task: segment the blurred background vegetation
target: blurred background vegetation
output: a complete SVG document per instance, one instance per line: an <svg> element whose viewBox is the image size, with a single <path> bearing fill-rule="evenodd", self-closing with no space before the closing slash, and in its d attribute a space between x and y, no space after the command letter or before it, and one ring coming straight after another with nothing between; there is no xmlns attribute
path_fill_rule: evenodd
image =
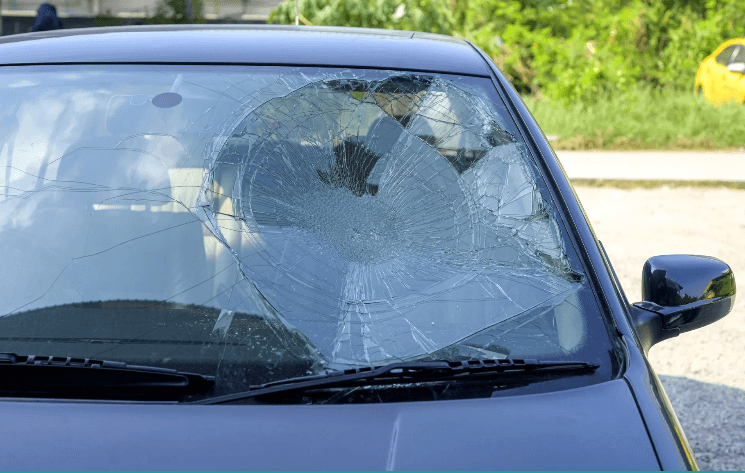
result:
<svg viewBox="0 0 745 473"><path fill-rule="evenodd" d="M410 30L447 34L471 40L487 53L522 95L546 133L557 136L553 147L570 149L621 148L731 148L745 145L745 107L732 104L715 108L693 94L694 78L699 63L724 41L745 35L745 2L740 0L359 0L299 0L301 19L304 24L354 26ZM273 11L269 23L295 23L295 0L288 0Z"/></svg>

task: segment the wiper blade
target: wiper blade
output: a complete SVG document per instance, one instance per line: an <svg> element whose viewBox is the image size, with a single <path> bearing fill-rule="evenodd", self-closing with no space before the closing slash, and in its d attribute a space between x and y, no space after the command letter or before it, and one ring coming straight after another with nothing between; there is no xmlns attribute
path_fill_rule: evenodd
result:
<svg viewBox="0 0 745 473"><path fill-rule="evenodd" d="M71 397L89 399L95 397L114 397L143 396L150 398L168 398L178 395L207 392L215 383L214 377L157 367L132 365L121 362L84 358L41 356L36 355L22 356L11 353L0 353L0 394L17 396L22 395L34 395Z"/></svg>
<svg viewBox="0 0 745 473"><path fill-rule="evenodd" d="M520 380L552 374L570 374L591 373L601 365L578 361L543 361L528 359L479 359L464 361L423 361L395 363L379 367L364 367L335 371L326 374L301 377L272 382L253 387L249 391L216 397L194 402L198 404L215 404L236 401L275 394L322 388L347 387L439 381L464 378L479 378Z"/></svg>

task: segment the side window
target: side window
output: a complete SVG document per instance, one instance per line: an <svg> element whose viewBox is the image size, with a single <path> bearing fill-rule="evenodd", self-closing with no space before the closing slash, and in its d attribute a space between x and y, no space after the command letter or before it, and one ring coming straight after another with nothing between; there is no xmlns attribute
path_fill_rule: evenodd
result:
<svg viewBox="0 0 745 473"><path fill-rule="evenodd" d="M737 45L733 45L724 49L716 58L716 62L724 66L728 65L732 57L735 50L738 46Z"/></svg>
<svg viewBox="0 0 745 473"><path fill-rule="evenodd" d="M735 54L731 62L732 63L745 63L745 48L744 46L740 46L738 50Z"/></svg>

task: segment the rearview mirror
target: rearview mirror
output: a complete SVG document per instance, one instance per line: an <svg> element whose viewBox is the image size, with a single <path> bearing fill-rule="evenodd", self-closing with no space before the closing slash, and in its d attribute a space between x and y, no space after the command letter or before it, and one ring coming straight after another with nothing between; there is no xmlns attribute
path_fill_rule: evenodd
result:
<svg viewBox="0 0 745 473"><path fill-rule="evenodd" d="M741 74L745 74L745 63L740 62L736 62L734 63L730 63L727 67L727 69L731 72L739 73Z"/></svg>
<svg viewBox="0 0 745 473"><path fill-rule="evenodd" d="M734 304L736 289L734 275L730 267L720 260L710 257L686 255L664 255L648 259L644 266L642 276L642 294L643 302L635 303L634 322L645 350L660 341L676 336L680 333L696 329L712 323L720 319L730 312Z"/></svg>

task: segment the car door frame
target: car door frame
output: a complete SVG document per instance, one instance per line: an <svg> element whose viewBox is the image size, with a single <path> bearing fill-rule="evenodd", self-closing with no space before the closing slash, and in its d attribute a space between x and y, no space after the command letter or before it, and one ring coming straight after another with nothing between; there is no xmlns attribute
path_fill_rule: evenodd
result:
<svg viewBox="0 0 745 473"><path fill-rule="evenodd" d="M741 51L745 51L745 46L741 44L734 44L735 48L727 63L724 67L721 84L722 88L722 100L726 103L733 100L738 101L737 86L743 75L729 70L728 66L734 63L735 58L739 55Z"/></svg>
<svg viewBox="0 0 745 473"><path fill-rule="evenodd" d="M728 42L712 54L711 66L707 72L707 82L704 90L707 100L716 104L721 104L729 101L731 92L726 85L729 79L729 75L733 73L726 69L742 45L736 42ZM718 60L726 51L732 47L732 51L723 63Z"/></svg>
<svg viewBox="0 0 745 473"><path fill-rule="evenodd" d="M728 91L728 101L734 101L741 104L745 102L745 75L744 73L730 71L728 67L727 74L726 87ZM735 63L745 63L745 43L741 43L729 60L728 66Z"/></svg>

